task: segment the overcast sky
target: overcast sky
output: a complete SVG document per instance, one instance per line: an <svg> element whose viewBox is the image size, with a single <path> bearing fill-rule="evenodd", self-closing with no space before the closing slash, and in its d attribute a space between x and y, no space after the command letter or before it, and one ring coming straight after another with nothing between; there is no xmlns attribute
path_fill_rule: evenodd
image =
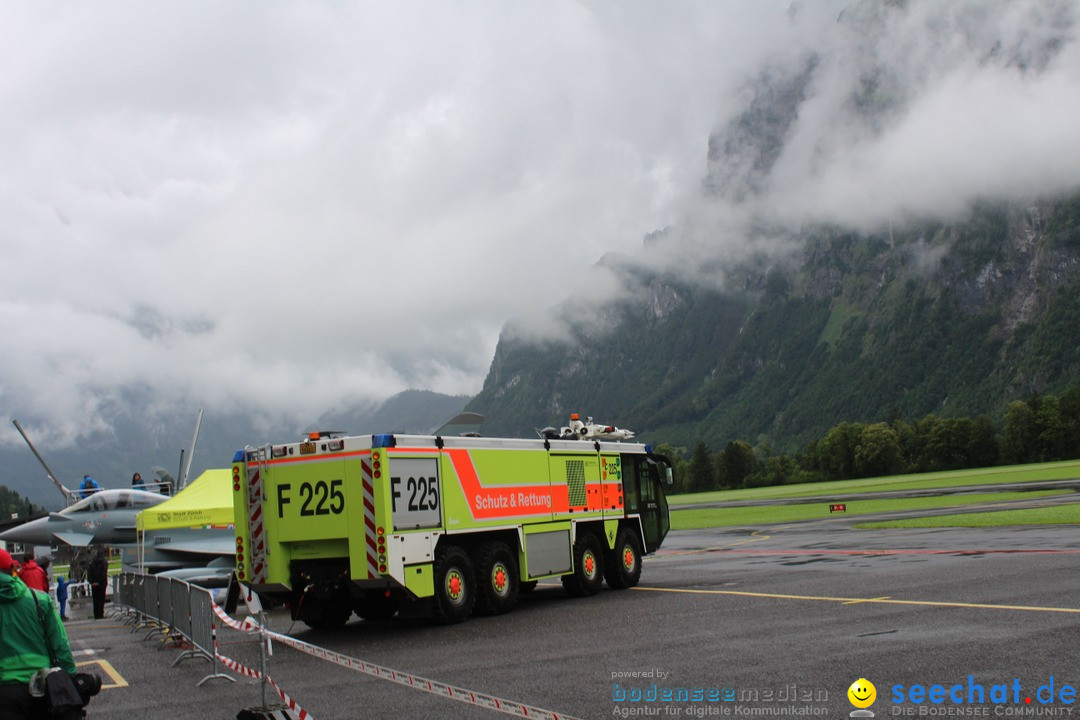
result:
<svg viewBox="0 0 1080 720"><path fill-rule="evenodd" d="M796 67L813 53L819 60L808 99L757 204L791 225L828 220L865 228L904 214L960 215L976 196L1022 197L1080 187L1080 67L1074 2L918 2L889 16L874 34L839 20L852 3L823 0L660 2L99 2L5 2L0 5L0 416L18 419L55 445L103 425L98 403L128 388L151 388L163 406L183 396L212 412L239 403L307 423L332 406L416 387L460 395L479 392L503 324L606 282L592 267L605 253L637 254L647 233L666 227L697 228L693 243L720 254L741 247L737 210L701 197L709 136L747 106L749 84L766 68ZM898 101L895 111L871 128L847 118L852 85L868 62L888 67Z"/></svg>

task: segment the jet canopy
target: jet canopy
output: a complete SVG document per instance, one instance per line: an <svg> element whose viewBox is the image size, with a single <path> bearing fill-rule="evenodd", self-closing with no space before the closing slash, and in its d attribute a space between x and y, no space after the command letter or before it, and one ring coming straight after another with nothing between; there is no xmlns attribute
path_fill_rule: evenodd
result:
<svg viewBox="0 0 1080 720"><path fill-rule="evenodd" d="M131 508L147 508L152 507L168 499L168 497L157 493L137 490L105 490L94 493L59 512L65 515L83 512L99 512L118 509Z"/></svg>

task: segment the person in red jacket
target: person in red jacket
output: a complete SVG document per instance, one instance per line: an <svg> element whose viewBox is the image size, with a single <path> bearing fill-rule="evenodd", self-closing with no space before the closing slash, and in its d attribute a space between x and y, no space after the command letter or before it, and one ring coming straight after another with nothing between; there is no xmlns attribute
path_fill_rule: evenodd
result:
<svg viewBox="0 0 1080 720"><path fill-rule="evenodd" d="M48 577L46 571L36 562L32 552L26 552L23 557L23 562L18 574L20 578L28 587L48 593L49 589Z"/></svg>

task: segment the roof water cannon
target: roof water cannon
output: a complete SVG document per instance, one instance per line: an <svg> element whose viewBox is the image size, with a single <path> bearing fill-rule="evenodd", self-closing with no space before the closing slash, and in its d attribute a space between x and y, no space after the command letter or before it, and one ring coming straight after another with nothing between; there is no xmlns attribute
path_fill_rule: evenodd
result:
<svg viewBox="0 0 1080 720"><path fill-rule="evenodd" d="M560 439L585 439L608 440L632 440L635 436L635 432L608 424L596 423L590 415L584 423L577 412L570 415L569 425L562 428L559 434Z"/></svg>

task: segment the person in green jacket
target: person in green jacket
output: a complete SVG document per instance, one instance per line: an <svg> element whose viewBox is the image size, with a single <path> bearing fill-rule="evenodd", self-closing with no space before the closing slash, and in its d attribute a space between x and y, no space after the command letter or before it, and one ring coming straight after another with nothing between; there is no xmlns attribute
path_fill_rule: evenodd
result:
<svg viewBox="0 0 1080 720"><path fill-rule="evenodd" d="M32 590L13 574L13 563L10 553L0 548L0 720L32 720L49 717L43 698L35 698L30 695L29 681L37 670L55 665L70 673L76 671L66 632L51 600L47 594Z"/></svg>

